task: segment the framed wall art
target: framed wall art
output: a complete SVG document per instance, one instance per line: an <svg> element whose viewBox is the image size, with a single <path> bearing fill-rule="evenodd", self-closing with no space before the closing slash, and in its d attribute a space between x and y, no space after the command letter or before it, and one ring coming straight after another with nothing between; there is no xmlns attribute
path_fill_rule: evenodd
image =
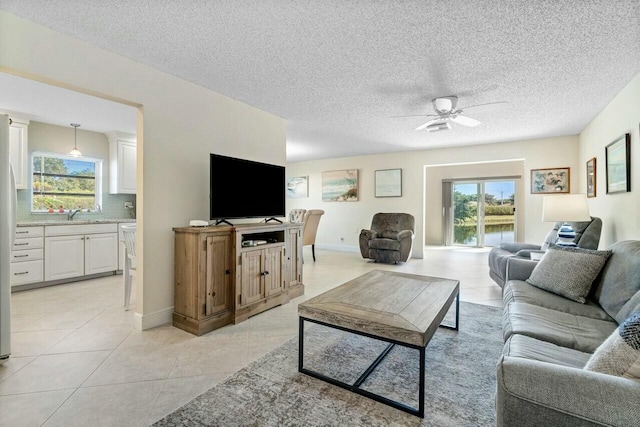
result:
<svg viewBox="0 0 640 427"><path fill-rule="evenodd" d="M386 170L375 170L375 197L402 197L402 169L388 169Z"/></svg>
<svg viewBox="0 0 640 427"><path fill-rule="evenodd" d="M531 169L531 194L567 193L570 192L570 167L565 167L563 168L557 168L535 169Z"/></svg>
<svg viewBox="0 0 640 427"><path fill-rule="evenodd" d="M358 169L349 169L347 170L342 170L322 172L322 201L358 201Z"/></svg>
<svg viewBox="0 0 640 427"><path fill-rule="evenodd" d="M286 194L288 198L304 198L308 197L308 176L300 176L296 177L288 177L286 185Z"/></svg>
<svg viewBox="0 0 640 427"><path fill-rule="evenodd" d="M606 193L610 194L630 191L630 175L631 171L630 142L630 134L628 133L611 142L605 147L606 165Z"/></svg>
<svg viewBox="0 0 640 427"><path fill-rule="evenodd" d="M597 187L596 162L596 158L594 157L586 162L586 172L587 194L588 198L596 197L597 193L596 191Z"/></svg>

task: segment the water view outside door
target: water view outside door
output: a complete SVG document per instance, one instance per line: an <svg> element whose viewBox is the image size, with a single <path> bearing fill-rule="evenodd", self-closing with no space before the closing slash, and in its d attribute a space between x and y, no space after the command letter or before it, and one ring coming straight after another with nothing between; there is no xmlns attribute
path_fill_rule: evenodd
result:
<svg viewBox="0 0 640 427"><path fill-rule="evenodd" d="M514 228L515 224L515 181L487 181L483 182L454 184L454 244L473 246L497 246L505 242L513 242L515 238Z"/></svg>

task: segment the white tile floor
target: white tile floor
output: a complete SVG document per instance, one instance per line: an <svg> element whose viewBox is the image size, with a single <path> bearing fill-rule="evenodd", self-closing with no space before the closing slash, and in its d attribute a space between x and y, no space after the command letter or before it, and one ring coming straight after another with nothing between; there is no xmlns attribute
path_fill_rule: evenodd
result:
<svg viewBox="0 0 640 427"><path fill-rule="evenodd" d="M397 265L385 265L363 260L359 254L317 249L316 262L308 261L304 264L305 295L237 325L229 325L200 338L168 325L141 332L133 328L133 312L122 309L123 292L122 276L115 276L12 294L12 356L0 369L0 426L146 426L156 421L296 335L297 331L297 304L375 268L457 279L461 281L461 300L493 305L501 305L501 289L488 277L487 249L428 247L424 259ZM310 247L305 247L305 259L311 260Z"/></svg>

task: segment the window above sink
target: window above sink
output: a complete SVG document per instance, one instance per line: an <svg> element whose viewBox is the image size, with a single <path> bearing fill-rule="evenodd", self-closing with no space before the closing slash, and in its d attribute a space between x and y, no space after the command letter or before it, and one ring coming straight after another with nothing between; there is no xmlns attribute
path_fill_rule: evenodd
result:
<svg viewBox="0 0 640 427"><path fill-rule="evenodd" d="M31 212L55 212L79 209L94 210L102 205L102 160L84 157L80 158L51 153L39 152L33 152L32 158Z"/></svg>

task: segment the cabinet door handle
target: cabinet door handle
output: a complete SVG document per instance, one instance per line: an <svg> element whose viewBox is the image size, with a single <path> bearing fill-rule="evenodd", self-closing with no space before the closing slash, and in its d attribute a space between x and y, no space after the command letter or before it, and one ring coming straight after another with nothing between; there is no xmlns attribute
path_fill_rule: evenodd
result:
<svg viewBox="0 0 640 427"><path fill-rule="evenodd" d="M226 271L225 269L225 274L228 275L232 272L228 269Z"/></svg>
<svg viewBox="0 0 640 427"><path fill-rule="evenodd" d="M16 231L16 234L27 234L30 232L28 231Z"/></svg>
<svg viewBox="0 0 640 427"><path fill-rule="evenodd" d="M19 272L13 274L15 275L22 275L30 273L27 271L25 272Z"/></svg>
<svg viewBox="0 0 640 427"><path fill-rule="evenodd" d="M269 271L265 271L264 274L267 275L269 274Z"/></svg>
<svg viewBox="0 0 640 427"><path fill-rule="evenodd" d="M23 254L25 255L14 255L14 258L21 258L30 256L27 254Z"/></svg>

